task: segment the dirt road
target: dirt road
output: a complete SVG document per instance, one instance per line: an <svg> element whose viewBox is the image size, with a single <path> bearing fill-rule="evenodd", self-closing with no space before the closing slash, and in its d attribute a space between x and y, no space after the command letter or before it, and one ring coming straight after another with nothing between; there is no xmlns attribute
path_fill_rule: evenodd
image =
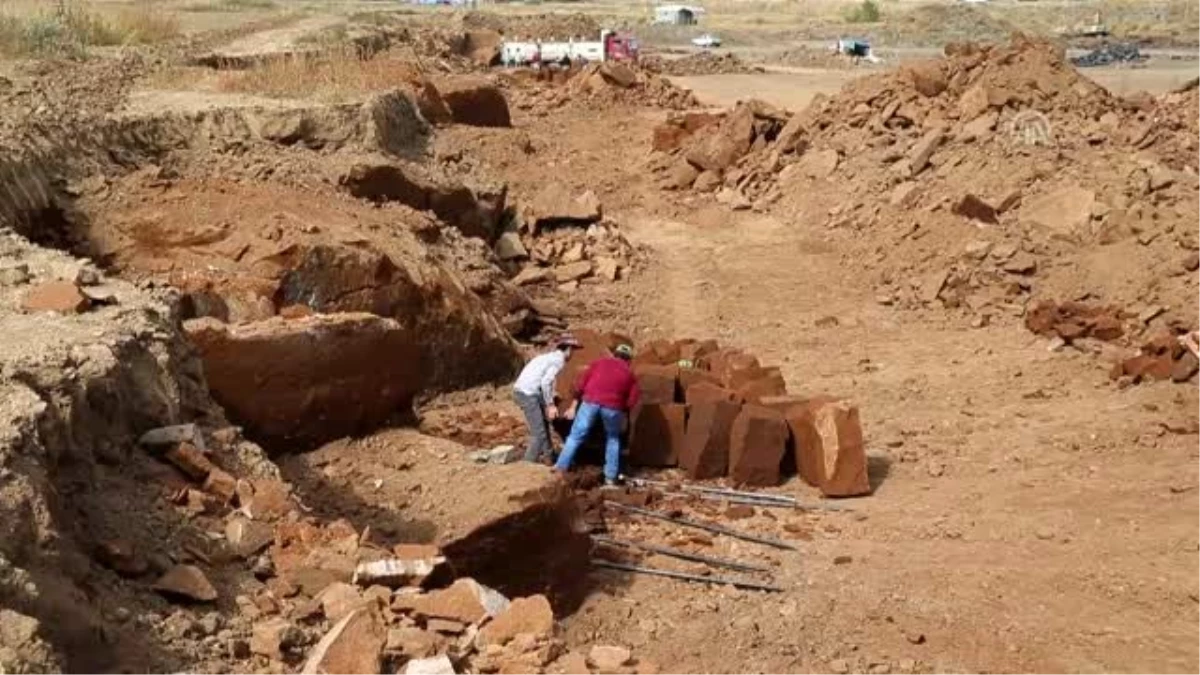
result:
<svg viewBox="0 0 1200 675"><path fill-rule="evenodd" d="M767 359L781 360L791 391L848 393L861 402L878 484L875 496L854 502L855 515L825 515L800 554L779 557L784 576L795 588L779 597L737 597L712 613L664 610L664 582L635 583L623 600L639 608L654 607L656 620L687 625L695 644L713 639L760 646L750 661L731 661L670 641L645 641L657 661L688 669L829 669L841 658L855 671L886 663L893 670L908 658L934 670L1009 671L1188 670L1196 664L1197 505L1194 436L1176 436L1162 428L1195 419L1196 393L1167 386L1117 392L1087 356L1047 352L1043 343L1011 325L972 329L929 316L898 314L877 305L830 242L804 224L749 218L714 227L692 222L641 221L633 234L663 257L662 273L651 280L659 316L672 316L677 334L692 334L715 316L718 334L732 336ZM835 316L839 325L817 329L816 319ZM841 554L854 558L847 566L832 563Z"/></svg>

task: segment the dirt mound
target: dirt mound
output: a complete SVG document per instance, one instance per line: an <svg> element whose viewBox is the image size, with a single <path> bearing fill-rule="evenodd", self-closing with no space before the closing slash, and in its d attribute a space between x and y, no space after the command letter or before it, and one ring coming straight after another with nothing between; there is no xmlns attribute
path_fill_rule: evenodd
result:
<svg viewBox="0 0 1200 675"><path fill-rule="evenodd" d="M480 12L467 12L461 19L462 27L469 29L488 29L496 31L513 38L542 40L576 38L597 39L602 27L593 17L579 13L564 14L557 13L502 15Z"/></svg>
<svg viewBox="0 0 1200 675"><path fill-rule="evenodd" d="M1086 293L1140 312L1143 306L1160 303L1187 317L1195 284L1186 271L1197 245L1193 228L1182 226L1197 210L1195 157L1177 149L1196 149L1195 91L1129 99L1117 98L1078 73L1052 44L1020 38L1005 46L948 45L945 59L921 62L852 81L835 97L820 97L776 131L751 131L753 116L745 105L729 114L719 127L705 129L656 162L665 185L715 190L725 203L742 208L807 209L831 228L855 234L868 259L877 259L881 303L914 307L931 304L963 309L981 323L1011 313L1021 314L1032 296L1081 297ZM811 212L822 201L827 211ZM697 172L683 172L682 161Z"/></svg>
<svg viewBox="0 0 1200 675"><path fill-rule="evenodd" d="M578 70L567 82L566 86L558 90L551 90L558 95L551 97L552 105L574 104L593 105L624 105L647 106L671 109L680 109L698 106L698 101L690 90L682 89L662 77L634 66L620 63L592 63Z"/></svg>
<svg viewBox="0 0 1200 675"><path fill-rule="evenodd" d="M837 53L831 49L814 48L801 46L787 49L769 54L763 60L770 64L790 67L832 69L848 69L867 66L865 61Z"/></svg>
<svg viewBox="0 0 1200 675"><path fill-rule="evenodd" d="M738 74L763 72L763 68L747 64L734 53L717 53L705 51L678 58L647 57L640 60L639 65L649 72L672 76L683 76L725 74Z"/></svg>

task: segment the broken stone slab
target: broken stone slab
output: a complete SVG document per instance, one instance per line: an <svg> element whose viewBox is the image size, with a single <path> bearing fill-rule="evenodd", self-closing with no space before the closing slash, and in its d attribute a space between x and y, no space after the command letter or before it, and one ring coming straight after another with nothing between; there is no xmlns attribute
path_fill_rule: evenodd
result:
<svg viewBox="0 0 1200 675"><path fill-rule="evenodd" d="M74 282L61 280L40 283L31 288L25 296L22 305L25 310L33 312L49 311L65 314L76 314L84 312L89 308L91 303Z"/></svg>
<svg viewBox="0 0 1200 675"><path fill-rule="evenodd" d="M504 645L522 633L539 637L551 637L554 630L554 618L551 606L546 597L541 594L524 598L517 598L510 603L509 607L484 626L479 633L479 641L484 645L495 644Z"/></svg>
<svg viewBox="0 0 1200 675"><path fill-rule="evenodd" d="M558 224L585 224L599 221L604 213L599 199L593 191L587 190L577 195L573 195L567 186L556 182L545 185L534 198L529 207L535 223L537 227Z"/></svg>
<svg viewBox="0 0 1200 675"><path fill-rule="evenodd" d="M597 257L595 260L595 275L610 282L616 281L620 276L620 265L615 259L607 257Z"/></svg>
<svg viewBox="0 0 1200 675"><path fill-rule="evenodd" d="M961 140L966 141L984 138L994 129L999 117L996 113L989 112L980 115L964 125L960 137Z"/></svg>
<svg viewBox="0 0 1200 675"><path fill-rule="evenodd" d="M404 675L455 675L456 672L451 661L447 655L443 654L434 657L413 659L408 662L405 666Z"/></svg>
<svg viewBox="0 0 1200 675"><path fill-rule="evenodd" d="M132 543L126 540L118 539L101 541L96 548L96 556L100 563L123 576L130 577L136 577L145 573L150 568L146 559L138 555Z"/></svg>
<svg viewBox="0 0 1200 675"><path fill-rule="evenodd" d="M249 483L252 489L248 493L244 491L240 496L242 511L252 519L272 521L277 520L285 516L293 510L293 505L290 495L290 487L282 481L273 479L261 479Z"/></svg>
<svg viewBox="0 0 1200 675"><path fill-rule="evenodd" d="M278 318L234 326L209 318L186 320L184 330L201 355L208 384L215 399L244 427L249 437L279 448L300 450L380 425L394 415L410 408L425 379L417 328L366 312L317 315L289 320Z"/></svg>
<svg viewBox="0 0 1200 675"><path fill-rule="evenodd" d="M731 166L749 151L754 135L754 117L752 112L746 105L735 109L716 127L709 126L703 134L698 134L699 141L692 144L686 155L686 160L703 171L720 172Z"/></svg>
<svg viewBox="0 0 1200 675"><path fill-rule="evenodd" d="M687 407L683 404L669 403L648 403L640 406L631 416L629 442L629 462L635 466L666 467L675 466L683 449L685 438L685 423Z"/></svg>
<svg viewBox="0 0 1200 675"><path fill-rule="evenodd" d="M889 204L902 208L910 208L916 204L920 195L917 183L912 181L905 181L895 186L892 191L889 198Z"/></svg>
<svg viewBox="0 0 1200 675"><path fill-rule="evenodd" d="M314 598L320 602L324 614L330 621L336 621L364 605L366 601L355 585L342 582L332 582Z"/></svg>
<svg viewBox="0 0 1200 675"><path fill-rule="evenodd" d="M517 275L512 278L512 284L519 286L528 285L548 281L554 278L554 271L549 268L539 267L535 265L526 265Z"/></svg>
<svg viewBox="0 0 1200 675"><path fill-rule="evenodd" d="M627 647L596 645L589 650L587 661L591 666L603 672L615 672L632 662L632 653Z"/></svg>
<svg viewBox="0 0 1200 675"><path fill-rule="evenodd" d="M555 267L553 271L555 279L558 283L562 284L580 280L592 274L592 263L589 261L581 261Z"/></svg>
<svg viewBox="0 0 1200 675"><path fill-rule="evenodd" d="M459 578L450 587L419 595L399 596L393 600L392 607L401 611L407 610L422 618L449 619L472 625L489 617L495 617L508 608L510 602L503 595L469 578Z"/></svg>
<svg viewBox="0 0 1200 675"><path fill-rule="evenodd" d="M204 491L217 497L224 503L227 504L232 501L236 493L236 489L237 479L227 472L214 466L210 471L202 486Z"/></svg>
<svg viewBox="0 0 1200 675"><path fill-rule="evenodd" d="M809 149L800 159L797 164L803 175L813 179L825 179L831 176L838 167L840 160L840 154L835 150L831 149L813 150Z"/></svg>
<svg viewBox="0 0 1200 675"><path fill-rule="evenodd" d="M1095 200L1095 192L1076 185L1068 185L1025 201L1020 210L1020 221L1026 225L1044 229L1052 235L1071 241L1077 240L1085 233L1085 227L1090 221Z"/></svg>
<svg viewBox="0 0 1200 675"><path fill-rule="evenodd" d="M248 558L264 550L272 543L274 536L273 528L269 524L259 521L254 521L241 516L233 516L225 525L225 536L231 552L238 558Z"/></svg>
<svg viewBox="0 0 1200 675"><path fill-rule="evenodd" d="M211 602L217 599L218 593L201 570L193 565L176 565L165 574L152 586L155 590L170 598L198 602Z"/></svg>
<svg viewBox="0 0 1200 675"><path fill-rule="evenodd" d="M441 641L439 637L424 630L411 626L401 626L403 627L390 629L387 634L385 651L396 653L415 659L428 657L434 655Z"/></svg>
<svg viewBox="0 0 1200 675"><path fill-rule="evenodd" d="M984 200L973 193L967 192L952 206L952 212L966 218L990 224L997 224L997 213L995 208Z"/></svg>
<svg viewBox="0 0 1200 675"><path fill-rule="evenodd" d="M729 462L729 476L735 484L754 486L777 486L780 478L780 466L783 458L788 437L788 430L781 414L777 410L751 405L743 407L733 424L731 431Z"/></svg>
<svg viewBox="0 0 1200 675"><path fill-rule="evenodd" d="M618 87L624 88L628 88L634 85L637 80L637 74L629 67L623 63L605 61L601 64L598 72L607 80Z"/></svg>
<svg viewBox="0 0 1200 675"><path fill-rule="evenodd" d="M285 619L275 618L254 625L249 645L251 653L263 656L278 661L282 661L289 650L302 644L305 635L291 622Z"/></svg>
<svg viewBox="0 0 1200 675"><path fill-rule="evenodd" d="M489 449L482 449L471 453L467 456L474 462L484 464L508 464L519 460L522 456L520 450L513 445L505 444Z"/></svg>
<svg viewBox="0 0 1200 675"><path fill-rule="evenodd" d="M908 156L908 167L910 176L916 176L928 165L931 157L941 144L944 138L943 132L939 129L932 129L914 144Z"/></svg>
<svg viewBox="0 0 1200 675"><path fill-rule="evenodd" d="M440 565L445 562L445 557L439 555L422 559L409 559L393 558L359 563L355 570L352 582L360 586L382 585L391 588L418 585Z"/></svg>
<svg viewBox="0 0 1200 675"><path fill-rule="evenodd" d="M500 235L496 242L494 249L495 253L500 260L508 260L525 259L529 257L528 251L521 240L518 232L508 231Z"/></svg>
<svg viewBox="0 0 1200 675"><path fill-rule="evenodd" d="M868 466L857 407L827 398L821 398L805 404L791 408L786 415L793 438L796 455L796 464L804 480L819 487L824 495L835 497L859 496L870 493Z"/></svg>
<svg viewBox="0 0 1200 675"><path fill-rule="evenodd" d="M382 621L375 609L363 608L353 611L344 617L327 632L310 652L301 670L302 675L322 675L326 673L365 674L376 675L381 672L382 662L381 655L386 639Z"/></svg>
<svg viewBox="0 0 1200 675"><path fill-rule="evenodd" d="M196 425L192 423L175 425L152 429L142 434L138 440L139 445L154 450L162 450L184 442L192 443L200 448L204 447L202 438L197 429Z"/></svg>
<svg viewBox="0 0 1200 675"><path fill-rule="evenodd" d="M689 402L690 412L687 422L683 447L679 456L679 464L690 478L697 479L725 477L728 467L729 445L732 426L740 410L739 404L724 400Z"/></svg>
<svg viewBox="0 0 1200 675"><path fill-rule="evenodd" d="M182 442L165 451L164 458L179 469L185 474L196 481L205 481L209 475L216 467L196 446L188 442Z"/></svg>

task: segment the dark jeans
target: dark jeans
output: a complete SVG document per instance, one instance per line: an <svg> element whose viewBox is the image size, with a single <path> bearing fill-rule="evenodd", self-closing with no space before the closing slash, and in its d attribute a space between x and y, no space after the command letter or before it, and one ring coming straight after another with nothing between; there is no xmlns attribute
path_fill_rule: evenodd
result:
<svg viewBox="0 0 1200 675"><path fill-rule="evenodd" d="M550 440L548 423L545 413L545 405L540 395L528 395L514 390L514 399L524 415L530 437L524 459L531 462L536 462L543 458L550 458L552 454L552 446Z"/></svg>

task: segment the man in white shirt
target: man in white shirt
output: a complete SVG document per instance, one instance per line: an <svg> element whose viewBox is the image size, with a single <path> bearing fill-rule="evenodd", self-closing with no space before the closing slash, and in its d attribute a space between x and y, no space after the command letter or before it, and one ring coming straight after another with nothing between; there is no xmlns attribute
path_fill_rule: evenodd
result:
<svg viewBox="0 0 1200 675"><path fill-rule="evenodd" d="M573 350L581 345L570 334L563 334L555 341L553 350L535 357L527 363L514 384L514 399L523 412L529 430L530 438L525 455L525 461L535 462L552 460L552 449L549 432L549 421L560 416L555 401L555 379L571 356Z"/></svg>

